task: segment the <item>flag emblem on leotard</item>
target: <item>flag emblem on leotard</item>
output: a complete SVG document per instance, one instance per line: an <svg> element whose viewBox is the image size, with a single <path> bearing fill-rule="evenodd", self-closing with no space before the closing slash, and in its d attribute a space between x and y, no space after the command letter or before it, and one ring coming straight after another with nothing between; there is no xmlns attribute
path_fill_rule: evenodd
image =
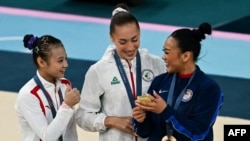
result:
<svg viewBox="0 0 250 141"><path fill-rule="evenodd" d="M189 89L188 88L183 96L183 97L182 101L185 102L189 101L192 97L193 95L193 91Z"/></svg>

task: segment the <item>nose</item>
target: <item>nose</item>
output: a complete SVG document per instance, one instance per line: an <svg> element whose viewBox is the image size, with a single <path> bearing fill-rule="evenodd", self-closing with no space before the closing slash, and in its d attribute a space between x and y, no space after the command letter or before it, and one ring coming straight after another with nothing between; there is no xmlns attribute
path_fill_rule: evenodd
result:
<svg viewBox="0 0 250 141"><path fill-rule="evenodd" d="M162 58L164 61L165 59L165 55L163 53Z"/></svg>
<svg viewBox="0 0 250 141"><path fill-rule="evenodd" d="M128 48L134 48L134 44L131 40L129 43L128 41Z"/></svg>
<svg viewBox="0 0 250 141"><path fill-rule="evenodd" d="M66 59L63 64L63 67L67 68L68 66L68 61Z"/></svg>

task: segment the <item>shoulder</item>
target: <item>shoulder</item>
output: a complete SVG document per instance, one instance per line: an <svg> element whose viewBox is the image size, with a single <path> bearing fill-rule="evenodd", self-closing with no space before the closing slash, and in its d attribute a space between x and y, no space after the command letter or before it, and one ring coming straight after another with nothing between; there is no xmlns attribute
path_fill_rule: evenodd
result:
<svg viewBox="0 0 250 141"><path fill-rule="evenodd" d="M199 95L199 96L203 97L207 100L208 99L213 99L213 101L217 99L218 101L222 96L223 98L223 92L219 84L213 79L208 75L206 74L202 71L198 71L197 75L194 82L191 87L193 87L193 90L196 90Z"/></svg>
<svg viewBox="0 0 250 141"><path fill-rule="evenodd" d="M172 75L166 72L167 73L162 73L156 76L153 81L156 82L163 82L164 80L164 83L168 81L165 81L170 78L172 78Z"/></svg>
<svg viewBox="0 0 250 141"><path fill-rule="evenodd" d="M111 66L110 68L110 64L112 64L113 63L114 65L113 61L110 61L112 60L105 58L107 59L103 59L99 60L93 64L89 67L88 72L90 71L94 72L92 71L97 71L97 72L105 70L108 70L106 69L110 70Z"/></svg>
<svg viewBox="0 0 250 141"><path fill-rule="evenodd" d="M143 48L144 49L140 49L139 51L141 59L141 60L145 60L144 62L150 63L151 64L156 67L157 66L165 67L165 64L162 58L161 57L156 55L149 52L148 51L147 49Z"/></svg>
<svg viewBox="0 0 250 141"><path fill-rule="evenodd" d="M219 84L213 79L202 71L202 69L201 71L199 67L198 67L197 74L196 76L197 82L203 89L208 88L206 89L210 89L212 88L217 89L219 90L220 88Z"/></svg>
<svg viewBox="0 0 250 141"><path fill-rule="evenodd" d="M30 102L31 101L36 100L38 99L34 97L37 97L39 95L38 92L40 89L40 88L35 82L33 79L30 79L26 84L22 86L18 93L17 99L16 102L19 103L24 103L28 101Z"/></svg>
<svg viewBox="0 0 250 141"><path fill-rule="evenodd" d="M103 73L104 70L111 70L113 67L114 66L116 65L114 57L114 51L115 47L111 45L106 49L106 50L104 54L101 59L95 62L89 67L88 72L94 72L94 71L99 73L99 72Z"/></svg>
<svg viewBox="0 0 250 141"><path fill-rule="evenodd" d="M157 55L150 53L146 48L143 48L139 49L140 56L143 57L155 60L163 60L158 56Z"/></svg>
<svg viewBox="0 0 250 141"><path fill-rule="evenodd" d="M101 59L99 60L110 60L111 57L112 59L114 52L114 50L117 48L113 45L109 45L106 49Z"/></svg>
<svg viewBox="0 0 250 141"><path fill-rule="evenodd" d="M31 93L32 90L36 88L37 84L35 82L33 78L31 79L24 84L21 88L18 93L21 95L24 94Z"/></svg>

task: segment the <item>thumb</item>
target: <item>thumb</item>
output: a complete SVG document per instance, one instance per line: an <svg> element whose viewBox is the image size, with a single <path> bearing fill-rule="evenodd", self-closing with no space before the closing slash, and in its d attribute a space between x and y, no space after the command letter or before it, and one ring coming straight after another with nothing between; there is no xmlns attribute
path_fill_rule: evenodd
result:
<svg viewBox="0 0 250 141"><path fill-rule="evenodd" d="M71 86L67 84L66 92L68 92L72 89Z"/></svg>
<svg viewBox="0 0 250 141"><path fill-rule="evenodd" d="M156 99L160 98L160 95L158 93L157 94L155 90L153 90L153 94Z"/></svg>

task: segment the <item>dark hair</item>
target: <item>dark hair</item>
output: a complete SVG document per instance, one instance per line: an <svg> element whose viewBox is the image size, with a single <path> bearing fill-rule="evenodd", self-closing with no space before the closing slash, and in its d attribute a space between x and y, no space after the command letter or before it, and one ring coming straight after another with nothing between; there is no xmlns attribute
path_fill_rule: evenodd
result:
<svg viewBox="0 0 250 141"><path fill-rule="evenodd" d="M178 46L180 49L182 53L189 51L193 52L193 60L196 61L200 53L201 47L201 46L200 42L204 39L206 38L205 34L211 35L212 31L211 25L208 23L201 23L198 29L194 29L192 30L185 28L176 30L169 36L175 38L178 42Z"/></svg>
<svg viewBox="0 0 250 141"><path fill-rule="evenodd" d="M32 50L33 56L33 60L36 66L39 67L37 62L37 58L40 57L48 63L49 63L50 52L52 48L53 47L55 48L60 47L64 47L61 41L58 39L50 35L44 35L40 37L41 38L35 36L32 34L26 34L23 39L23 41L24 47L30 49L28 50ZM52 45L53 45L55 46L51 46Z"/></svg>
<svg viewBox="0 0 250 141"><path fill-rule="evenodd" d="M130 13L127 5L123 3L118 3L120 4L117 4L112 12L112 16L110 26L110 35L115 32L115 26L121 26L128 23L132 23L134 22L138 28L139 29L140 29L138 21L135 16Z"/></svg>

